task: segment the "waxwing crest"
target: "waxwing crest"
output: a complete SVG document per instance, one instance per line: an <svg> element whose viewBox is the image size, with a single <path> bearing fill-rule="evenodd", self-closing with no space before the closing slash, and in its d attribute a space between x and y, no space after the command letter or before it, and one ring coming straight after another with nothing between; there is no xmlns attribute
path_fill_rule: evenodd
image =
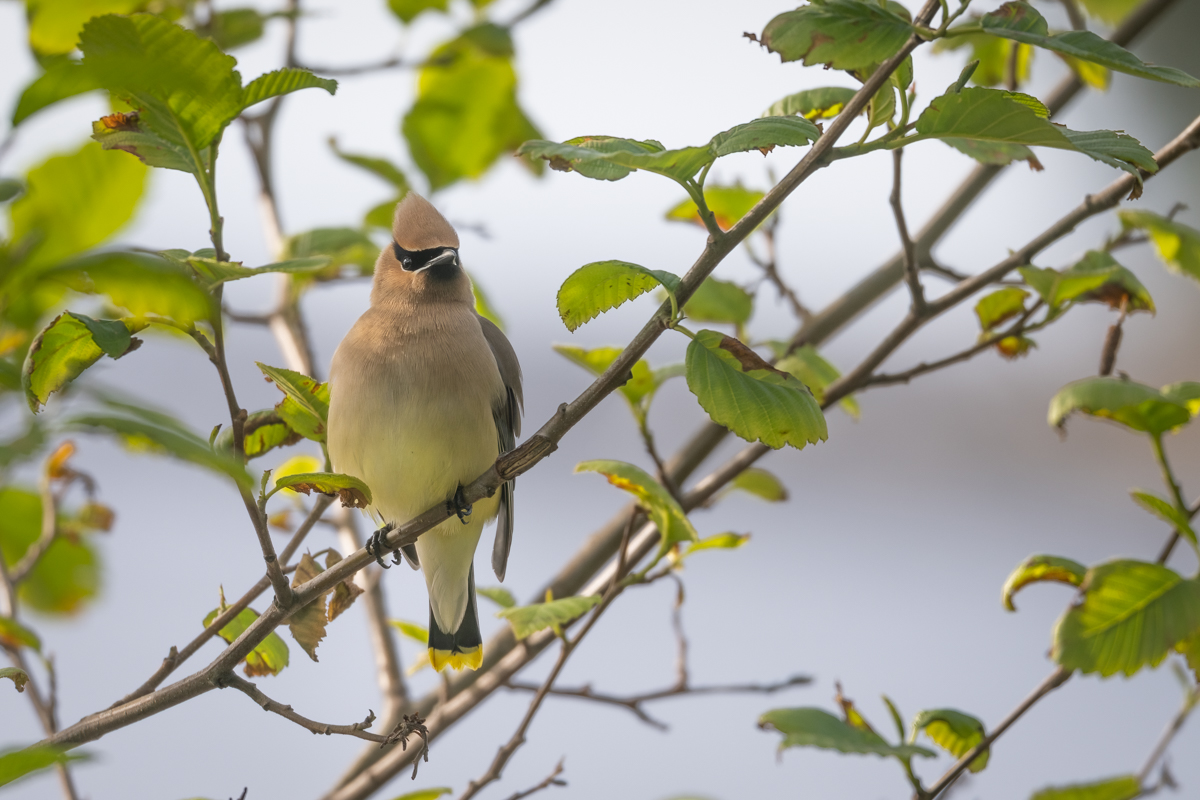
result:
<svg viewBox="0 0 1200 800"><path fill-rule="evenodd" d="M393 220L393 237L396 243L406 250L415 252L441 247L458 249L459 239L453 228L431 203L413 191L409 191L396 207Z"/></svg>

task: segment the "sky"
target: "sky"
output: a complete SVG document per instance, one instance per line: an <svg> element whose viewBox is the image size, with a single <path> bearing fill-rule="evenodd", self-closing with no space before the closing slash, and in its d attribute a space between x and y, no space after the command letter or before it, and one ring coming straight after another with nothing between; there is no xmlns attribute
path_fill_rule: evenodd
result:
<svg viewBox="0 0 1200 800"><path fill-rule="evenodd" d="M1048 401L1064 383L1094 374L1110 311L1088 305L1037 337L1037 350L1011 364L990 353L912 384L862 393L860 421L831 410L828 442L762 460L790 489L790 501L773 505L736 494L692 517L702 536L730 530L753 534L742 550L696 556L682 573L692 679L697 685L812 676L811 685L782 694L672 699L650 708L671 730L652 730L621 709L551 698L489 798L502 798L536 783L565 757L563 797L627 796L655 800L687 795L721 800L786 793L806 797L901 798L911 791L895 762L803 748L777 753L778 736L754 725L769 708L805 705L832 710L835 680L881 730L892 730L880 695L891 697L909 720L921 709L953 707L995 724L1050 672L1051 629L1072 595L1059 585L1027 588L1014 615L1000 607L1000 588L1011 569L1032 552L1064 555L1090 565L1116 556L1153 559L1167 531L1127 499L1130 488L1163 489L1148 442L1095 419L1074 419L1062 438L1045 421ZM789 6L753 0L736 3L555 0L515 31L521 104L549 140L597 134L658 139L669 147L698 144L802 88L851 82L840 74L784 63L743 38ZM117 510L117 526L99 545L106 573L101 599L73 620L31 619L58 663L60 716L66 725L129 692L154 671L169 648L191 640L222 587L235 597L260 577L261 554L235 493L219 479L178 463L128 453L100 438L82 438L75 464L98 478L101 499ZM704 246L702 230L662 219L683 195L671 182L642 172L611 184L550 171L540 179L506 158L483 178L439 192L433 200L462 232L462 254L502 315L524 368L527 434L588 385L588 376L549 349L554 342L594 346L626 343L656 306L642 298L570 334L557 318L553 297L564 278L583 263L613 258L683 274ZM231 692L215 691L86 746L93 760L74 769L83 797L222 798L320 797L363 743L343 737L316 737ZM956 790L956 798L1022 798L1041 787L1137 771L1182 699L1175 678L1163 667L1126 679L1076 678L1037 706L996 745L989 767ZM301 92L285 103L276 158L281 213L288 232L356 222L390 190L332 157L325 140L411 164L397 131L417 85L412 71L393 70L343 81L336 96ZM805 303L820 309L893 254L898 242L889 206L890 160L877 153L818 172L782 206L778 263ZM556 454L519 480L516 536L505 585L526 600L627 498L595 476L571 474L576 462L601 457L648 464L622 400L610 398L565 438ZM1042 152L1043 172L1011 167L935 252L943 263L968 273L993 265L1117 174L1076 153ZM626 593L574 654L559 683L624 694L664 688L674 679L673 587L666 583ZM1200 286L1165 271L1149 248L1119 253L1155 297L1157 314L1130 318L1116 368L1150 386L1199 377ZM291 667L258 683L271 696L322 722L351 723L380 706L363 615L356 609L333 624L314 664L293 645ZM308 3L298 50L305 64L350 65L428 49L468 20L465 2L402 31L381 0ZM136 354L88 373L100 384L123 387L206 432L226 414L219 383L201 352L177 341L154 336ZM1120 128L1157 150L1200 112L1200 93L1117 75L1108 94L1088 94L1055 118L1075 129ZM415 783L399 775L378 797L439 785L461 792L516 729L529 697L501 691L436 742ZM199 194L184 174L156 170L140 212L118 241L151 249L206 247L207 219ZM234 130L222 151L219 186L229 252L249 266L270 262L248 154ZM88 96L44 112L24 126L0 170L7 175L79 146L106 105ZM938 142L923 142L906 153L905 208L917 229L974 164ZM368 300L366 282L311 292L304 304L321 372ZM229 343L232 376L247 409L277 402L253 362L283 363L265 330L234 324ZM1181 2L1134 47L1142 58L1200 74L1190 35L1200 24L1200 6ZM978 325L967 306L931 323L885 363L891 371L958 351L974 342ZM849 370L902 318L906 299L895 292L822 348L831 362ZM1137 207L1161 212L1188 202L1180 221L1200 226L1200 154L1151 181ZM11 103L36 72L25 48L23 9L0 3L0 97ZM672 453L704 420L682 380L658 396L650 416L661 449ZM709 179L765 188L804 152L781 148L722 160ZM1065 267L1120 228L1110 213L1090 221L1036 259L1039 266ZM424 581L404 568L384 576L391 617L425 622ZM0 748L38 739L41 731L24 697L0 691ZM1200 786L1200 725L1193 723L1174 740L1170 768L1187 793ZM919 96L928 100L957 77L964 58L920 52L915 63ZM763 287L749 328L754 339L784 338L795 328L785 308ZM1200 432L1169 436L1168 453L1191 498L1200 479ZM276 23L262 41L235 53L247 79L279 65L283 28ZM276 286L268 276L230 286L228 305L245 312L270 308ZM685 337L664 335L647 356L655 367L682 360ZM758 272L740 250L719 267L716 276L750 284ZM1030 92L1044 95L1066 70L1042 53ZM55 796L53 777L33 779L7 792L16 800ZM931 781L952 762L941 755L916 766ZM705 474L744 445L732 439L697 474ZM206 664L220 649L210 642L179 675ZM500 0L495 17L508 20L523 4ZM1191 575L1196 559L1180 552L1171 565ZM550 664L544 655L524 677L538 681ZM412 680L415 692L435 686L428 670ZM315 551L335 542L320 530L307 543ZM486 634L504 624L481 606ZM1051 24L1064 25L1055 4L1042 4ZM401 658L411 664L415 646L402 639Z"/></svg>

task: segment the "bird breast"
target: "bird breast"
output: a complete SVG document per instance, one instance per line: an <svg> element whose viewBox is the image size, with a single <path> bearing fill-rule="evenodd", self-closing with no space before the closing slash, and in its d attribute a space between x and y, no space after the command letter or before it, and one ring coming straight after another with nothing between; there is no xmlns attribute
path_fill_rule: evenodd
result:
<svg viewBox="0 0 1200 800"><path fill-rule="evenodd" d="M376 510L388 521L400 523L451 497L458 486L467 484L489 468L498 455L498 437L491 408L504 397L504 386L494 357L471 308L456 304L420 314L371 309L357 322L336 351L331 368L328 449L334 470L360 477L371 489ZM477 507L489 517L496 511Z"/></svg>

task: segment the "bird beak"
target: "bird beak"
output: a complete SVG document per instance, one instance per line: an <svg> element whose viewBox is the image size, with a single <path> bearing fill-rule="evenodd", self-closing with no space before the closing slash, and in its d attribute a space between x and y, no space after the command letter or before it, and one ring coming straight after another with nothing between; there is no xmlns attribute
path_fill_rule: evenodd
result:
<svg viewBox="0 0 1200 800"><path fill-rule="evenodd" d="M447 262L454 264L458 264L458 259L456 251L452 249L445 249L442 253L432 258L421 267L413 272L419 273L431 268Z"/></svg>

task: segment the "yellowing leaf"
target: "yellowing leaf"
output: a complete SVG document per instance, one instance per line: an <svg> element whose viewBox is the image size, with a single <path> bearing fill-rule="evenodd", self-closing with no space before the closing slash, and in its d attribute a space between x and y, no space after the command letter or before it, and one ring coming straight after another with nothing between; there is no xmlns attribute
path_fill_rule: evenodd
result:
<svg viewBox="0 0 1200 800"><path fill-rule="evenodd" d="M284 488L307 495L313 491L330 496L337 495L344 506L354 508L365 508L371 504L372 500L370 489L362 481L352 476L336 473L298 473L276 478L274 492Z"/></svg>
<svg viewBox="0 0 1200 800"><path fill-rule="evenodd" d="M913 723L913 739L917 732L923 731L938 745L956 758L963 756L981 742L985 735L985 730L982 722L974 717L952 709L936 709L919 712ZM982 752L971 761L969 768L972 773L981 772L987 765L990 755L990 749Z"/></svg>
<svg viewBox="0 0 1200 800"><path fill-rule="evenodd" d="M41 644L39 637L33 632L11 617L0 616L0 644L8 648L17 649L27 647L40 652Z"/></svg>
<svg viewBox="0 0 1200 800"><path fill-rule="evenodd" d="M1004 287L985 296L976 304L975 310L982 330L988 331L1007 321L1016 317L1023 313L1025 309L1025 302L1030 293L1017 287Z"/></svg>
<svg viewBox="0 0 1200 800"><path fill-rule="evenodd" d="M22 669L14 667L0 667L0 679L8 678L12 681L17 692L23 694L25 686L28 682L29 678L28 674Z"/></svg>
<svg viewBox="0 0 1200 800"><path fill-rule="evenodd" d="M1084 784L1077 784L1059 787L1048 787L1035 793L1029 800L1132 800L1143 795L1143 789L1136 776L1126 775Z"/></svg>
<svg viewBox="0 0 1200 800"><path fill-rule="evenodd" d="M37 413L46 402L51 394L60 390L78 377L105 354L117 359L140 346L141 340L133 338L130 334L144 326L132 322L128 323L122 320L98 320L68 311L59 315L35 338L28 351L21 373L22 383L30 409Z"/></svg>
<svg viewBox="0 0 1200 800"><path fill-rule="evenodd" d="M574 596L526 606L501 609L495 616L509 620L516 639L522 640L537 632L550 627L564 625L581 616L601 601L600 595L582 597Z"/></svg>
<svg viewBox="0 0 1200 800"><path fill-rule="evenodd" d="M628 262L612 260L587 264L570 275L560 287L557 298L559 314L567 328L572 331L599 315L641 295L657 286L663 286L672 298L679 287L679 278L670 273L648 269Z"/></svg>
<svg viewBox="0 0 1200 800"><path fill-rule="evenodd" d="M798 115L810 120L835 118L856 93L855 89L843 87L823 87L801 91L783 98L770 106L761 116L787 116Z"/></svg>
<svg viewBox="0 0 1200 800"><path fill-rule="evenodd" d="M718 226L723 230L729 230L766 195L761 191L745 188L739 183L731 186L706 185L704 189L705 203L714 216ZM699 209L693 200L686 199L665 213L668 220L690 222L704 228L704 223L699 214Z"/></svg>
<svg viewBox="0 0 1200 800"><path fill-rule="evenodd" d="M809 388L819 405L824 402L824 389L838 379L841 374L839 370L822 356L813 346L807 344L788 352L788 343L774 341L770 343L779 358L776 368L793 376ZM861 408L852 394L839 401L839 406L856 421L861 415Z"/></svg>
<svg viewBox="0 0 1200 800"><path fill-rule="evenodd" d="M677 542L689 541L694 542L698 540L698 535L681 506L661 484L643 470L631 464L612 460L594 460L582 462L576 466L575 472L597 472L604 475L611 484L631 493L649 517L658 527L661 536L660 555Z"/></svg>
<svg viewBox="0 0 1200 800"><path fill-rule="evenodd" d="M407 637L423 645L428 645L428 630L424 627L414 623L402 620L397 620L393 619L388 622Z"/></svg>
<svg viewBox="0 0 1200 800"><path fill-rule="evenodd" d="M683 555L689 556L698 551L713 549L736 549L746 544L750 538L750 534L740 534L728 532L704 538L689 545Z"/></svg>
<svg viewBox="0 0 1200 800"><path fill-rule="evenodd" d="M1171 271L1200 281L1200 230L1191 227L1151 212L1141 211L1121 211L1119 215L1125 230L1136 229L1144 230L1152 240L1161 259Z"/></svg>
<svg viewBox="0 0 1200 800"><path fill-rule="evenodd" d="M289 651L287 645L273 630L261 643L257 645L245 659L245 674L250 677L279 674L289 663ZM260 616L253 609L247 608L242 610L219 631L219 635L227 642L232 643ZM203 626L207 627L224 609L220 607L211 612L204 618Z"/></svg>
<svg viewBox="0 0 1200 800"><path fill-rule="evenodd" d="M730 282L708 277L700 285L685 305L684 312L687 317L698 322L733 324L739 326L746 323L753 312L753 297L738 285Z"/></svg>
<svg viewBox="0 0 1200 800"><path fill-rule="evenodd" d="M1088 568L1075 561L1060 557L1044 555L1033 555L1026 559L1011 573L1002 590L1002 601L1005 608L1010 611L1016 610L1012 600L1015 594L1026 585L1036 582L1049 581L1064 583L1073 586L1080 586Z"/></svg>
<svg viewBox="0 0 1200 800"><path fill-rule="evenodd" d="M772 728L785 735L779 749L794 747L814 747L834 750L850 754L870 754L903 758L911 758L916 756L933 757L934 753L926 748L911 744L892 745L872 730L857 727L821 709L815 708L785 708L770 711L760 717L758 723L759 727L765 729Z"/></svg>
<svg viewBox="0 0 1200 800"><path fill-rule="evenodd" d="M780 480L773 473L761 468L751 467L738 474L731 483L732 488L740 490L761 498L770 502L782 502L788 500L788 493L786 488Z"/></svg>
<svg viewBox="0 0 1200 800"><path fill-rule="evenodd" d="M516 606L516 599L508 589L501 587L479 587L475 590L479 595L487 598L502 608L512 608Z"/></svg>
<svg viewBox="0 0 1200 800"><path fill-rule="evenodd" d="M1097 377L1076 381L1065 386L1052 398L1049 409L1048 421L1051 426L1062 427L1070 414L1077 411L1093 416L1110 419L1136 431L1160 434L1185 424L1192 418L1188 405L1145 385L1112 377Z"/></svg>

